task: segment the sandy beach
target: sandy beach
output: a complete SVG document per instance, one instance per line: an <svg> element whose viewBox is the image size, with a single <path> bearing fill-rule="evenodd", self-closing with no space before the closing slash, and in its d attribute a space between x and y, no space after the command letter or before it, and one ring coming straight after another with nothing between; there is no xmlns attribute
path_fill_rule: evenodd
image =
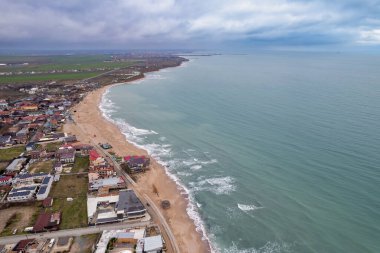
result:
<svg viewBox="0 0 380 253"><path fill-rule="evenodd" d="M151 157L151 169L144 174L138 176L137 185L137 190L142 194L146 194L155 202L157 206L160 206L160 201L164 199L170 200L171 204L171 208L167 210L160 209L170 226L179 246L181 253L195 253L210 252L207 241L202 239L202 234L197 231L193 221L191 220L186 211L188 202L186 198L180 191L177 184L166 174L165 169ZM102 96L108 87L103 87L88 94L83 101L71 109L74 119L77 124L69 123L65 124L64 131L76 135L79 141L86 143L110 143L113 147L112 151L121 156L130 155L148 155L146 151L138 148L127 141L125 137L120 131L117 126L106 120L102 115L99 106ZM153 191L153 183L158 191L158 197Z"/></svg>

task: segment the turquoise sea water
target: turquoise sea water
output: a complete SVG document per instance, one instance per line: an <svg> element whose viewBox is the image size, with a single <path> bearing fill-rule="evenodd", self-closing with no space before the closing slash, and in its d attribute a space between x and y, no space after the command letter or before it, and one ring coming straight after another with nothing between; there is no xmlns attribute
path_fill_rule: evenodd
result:
<svg viewBox="0 0 380 253"><path fill-rule="evenodd" d="M204 230L216 252L380 252L380 57L366 55L295 53L261 53L248 55L227 55L204 57L193 57L183 66L148 74L147 78L132 85L113 86L104 97L101 107L107 117L117 123L127 138L146 149L168 167L168 172L190 193L192 205L187 210L200 229Z"/></svg>

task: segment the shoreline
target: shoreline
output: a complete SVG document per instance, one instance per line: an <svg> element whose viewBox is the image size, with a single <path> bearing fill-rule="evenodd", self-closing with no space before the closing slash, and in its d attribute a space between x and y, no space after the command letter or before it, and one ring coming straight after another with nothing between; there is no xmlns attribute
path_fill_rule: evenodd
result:
<svg viewBox="0 0 380 253"><path fill-rule="evenodd" d="M143 194L147 194L154 202L158 206L160 206L160 201L166 199L170 200L171 204L171 208L167 210L160 210L171 229L176 239L182 253L189 252L211 252L211 247L203 229L197 229L196 221L191 218L188 213L188 209L192 204L189 199L189 196L185 189L169 175L165 167L157 162L154 158L150 156L146 150L130 142L115 123L110 121L100 108L103 97L112 86L125 84L129 86L134 79L126 83L118 83L102 87L88 93L82 101L71 109L76 124L64 124L65 131L76 135L79 140L84 143L94 142L97 143L103 143L108 142L113 146L112 151L121 156L128 155L145 155L151 157L151 169L141 175L137 174L137 185L136 189ZM158 190L158 196L153 191L153 184ZM136 80L144 79L145 75L142 77Z"/></svg>

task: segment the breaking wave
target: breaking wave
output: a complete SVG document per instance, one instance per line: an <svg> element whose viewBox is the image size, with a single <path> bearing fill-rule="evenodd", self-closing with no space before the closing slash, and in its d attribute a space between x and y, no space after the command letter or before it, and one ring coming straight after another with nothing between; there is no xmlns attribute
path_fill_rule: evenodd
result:
<svg viewBox="0 0 380 253"><path fill-rule="evenodd" d="M259 248L238 249L238 248L235 243L230 247L222 251L224 253L287 253L291 252L291 246L293 246L289 243L283 242L267 242L265 245Z"/></svg>
<svg viewBox="0 0 380 253"><path fill-rule="evenodd" d="M240 210L245 211L253 211L255 210L265 208L261 206L256 206L252 204L251 205L247 205L238 203L237 205Z"/></svg>
<svg viewBox="0 0 380 253"><path fill-rule="evenodd" d="M159 74L151 74L149 73L144 76L148 79L159 80L161 80L165 79L167 78Z"/></svg>
<svg viewBox="0 0 380 253"><path fill-rule="evenodd" d="M208 191L213 193L217 195L228 194L236 190L236 186L234 184L235 180L232 177L229 176L225 177L221 177L209 178L201 180L197 182L192 182L189 184L193 187L194 191Z"/></svg>

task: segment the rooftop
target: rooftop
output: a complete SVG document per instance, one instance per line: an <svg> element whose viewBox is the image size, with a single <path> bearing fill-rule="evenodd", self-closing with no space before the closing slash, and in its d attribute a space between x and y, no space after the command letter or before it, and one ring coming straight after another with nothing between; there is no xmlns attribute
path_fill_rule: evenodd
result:
<svg viewBox="0 0 380 253"><path fill-rule="evenodd" d="M163 246L162 239L161 235L156 235L158 236L148 237L144 238L144 251L151 251L158 250L162 249Z"/></svg>
<svg viewBox="0 0 380 253"><path fill-rule="evenodd" d="M120 190L119 193L119 200L117 206L117 211L124 211L125 213L130 212L137 212L145 210L145 208L141 201L138 198L133 190L129 189L127 190Z"/></svg>

